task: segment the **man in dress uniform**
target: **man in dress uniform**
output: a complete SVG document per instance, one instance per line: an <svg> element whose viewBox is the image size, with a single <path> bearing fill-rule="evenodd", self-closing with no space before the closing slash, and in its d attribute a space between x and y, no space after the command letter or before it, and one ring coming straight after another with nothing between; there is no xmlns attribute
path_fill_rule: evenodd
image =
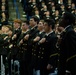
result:
<svg viewBox="0 0 76 75"><path fill-rule="evenodd" d="M44 20L40 20L38 24L38 28L39 32L38 32L33 40L33 44L31 45L33 45L32 50L32 57L30 62L32 62L30 64L32 73L30 74L33 75L35 72L36 74L36 67L37 59L39 48L37 43L38 43L41 38L45 35L44 28Z"/></svg>
<svg viewBox="0 0 76 75"><path fill-rule="evenodd" d="M66 71L68 74L75 75L76 75L76 34L73 28L73 26L75 22L75 16L72 14L67 12L67 13L64 14L60 22L59 27L63 28L62 29L61 36L60 35L59 49L59 64L58 71L58 75L66 75Z"/></svg>
<svg viewBox="0 0 76 75"><path fill-rule="evenodd" d="M8 53L9 50L8 49L9 42L8 41L9 34L8 34L10 30L10 26L4 26L6 25L2 26L1 30L0 39L2 38L2 40L1 39L0 41L2 41L1 45L1 52L0 53L3 58L1 62L3 61L3 63L5 67L5 75L7 74L7 69L6 71L7 66L6 68L7 64L6 66L6 60Z"/></svg>
<svg viewBox="0 0 76 75"><path fill-rule="evenodd" d="M4 42L4 40L3 40L6 35L5 32L6 32L5 27L7 26L2 26L0 33L0 73L2 73L2 68L4 72L4 68L1 66L4 65L4 61L5 63L4 58L5 58L4 54L6 54L6 49L5 52L3 48ZM1 57L2 57L2 58L1 59Z"/></svg>
<svg viewBox="0 0 76 75"><path fill-rule="evenodd" d="M13 28L14 26L12 37L10 41L11 43L10 47L11 45L12 49L12 56L16 55L18 50L16 49L17 47L17 41L21 33L21 29L20 28L21 24L21 20L17 19L14 20L14 24Z"/></svg>
<svg viewBox="0 0 76 75"><path fill-rule="evenodd" d="M27 65L29 69L28 73L30 74L28 75L32 75L31 70L30 72L31 68L30 64L32 52L32 47L33 43L32 45L33 41L33 37L34 39L35 37L38 32L37 25L39 20L38 17L34 16L33 15L30 19L29 23L30 27L30 29L28 33L26 33L28 34L24 36L24 41L26 42L23 42L27 45L26 48L27 46L26 50L25 59Z"/></svg>
<svg viewBox="0 0 76 75"><path fill-rule="evenodd" d="M11 59L16 60L16 56L17 56L18 51L19 50L17 46L17 42L21 33L20 25L21 26L21 20L17 19L14 20L14 26L13 26L14 28L13 28L13 34L12 34L11 40L10 40L11 44L9 45L9 48L10 48L10 56L11 56ZM11 72L10 70L9 72ZM10 74L10 75L12 75ZM10 69L11 70L11 69Z"/></svg>
<svg viewBox="0 0 76 75"><path fill-rule="evenodd" d="M57 55L56 46L55 46L57 41L57 37L54 31L53 31L55 23L54 20L48 19L49 20L45 20L44 25L44 31L46 32L44 37L38 42L39 48L37 60L37 63L36 70L39 70L40 71L40 75L48 75L49 73L54 71L54 70L57 66L56 67L57 62L56 64L57 60Z"/></svg>
<svg viewBox="0 0 76 75"><path fill-rule="evenodd" d="M17 57L19 59L20 63L20 75L27 75L27 65L25 61L25 57L26 49L26 44L23 40L25 35L28 33L29 29L29 25L28 21L24 21L23 23L22 21L21 30L22 28L21 34L18 40L18 44L19 50Z"/></svg>

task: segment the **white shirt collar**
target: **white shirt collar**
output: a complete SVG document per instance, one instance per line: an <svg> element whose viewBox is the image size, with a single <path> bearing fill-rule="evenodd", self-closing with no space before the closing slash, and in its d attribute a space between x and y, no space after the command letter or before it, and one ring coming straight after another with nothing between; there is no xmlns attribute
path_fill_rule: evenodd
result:
<svg viewBox="0 0 76 75"><path fill-rule="evenodd" d="M30 29L34 29L37 25L35 25L35 26Z"/></svg>
<svg viewBox="0 0 76 75"><path fill-rule="evenodd" d="M52 33L54 32L52 31L48 33L46 33L47 36Z"/></svg>
<svg viewBox="0 0 76 75"><path fill-rule="evenodd" d="M45 31L43 30L44 31L40 31L39 34L40 34Z"/></svg>

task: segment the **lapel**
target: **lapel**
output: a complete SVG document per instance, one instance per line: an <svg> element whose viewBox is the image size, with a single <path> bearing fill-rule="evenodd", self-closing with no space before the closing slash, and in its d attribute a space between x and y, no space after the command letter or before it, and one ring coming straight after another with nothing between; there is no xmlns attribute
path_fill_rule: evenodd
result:
<svg viewBox="0 0 76 75"><path fill-rule="evenodd" d="M61 38L64 39L65 39L66 36L69 31L73 29L73 27L71 25L69 26L65 29L64 30L61 34Z"/></svg>
<svg viewBox="0 0 76 75"><path fill-rule="evenodd" d="M46 38L46 42L49 42L54 33L55 32L51 32L50 34L45 36Z"/></svg>

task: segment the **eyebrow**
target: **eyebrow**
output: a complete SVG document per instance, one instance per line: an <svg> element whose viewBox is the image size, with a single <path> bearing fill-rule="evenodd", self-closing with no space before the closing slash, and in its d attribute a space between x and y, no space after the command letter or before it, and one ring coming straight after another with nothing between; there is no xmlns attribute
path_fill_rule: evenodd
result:
<svg viewBox="0 0 76 75"><path fill-rule="evenodd" d="M34 21L32 19L29 21Z"/></svg>

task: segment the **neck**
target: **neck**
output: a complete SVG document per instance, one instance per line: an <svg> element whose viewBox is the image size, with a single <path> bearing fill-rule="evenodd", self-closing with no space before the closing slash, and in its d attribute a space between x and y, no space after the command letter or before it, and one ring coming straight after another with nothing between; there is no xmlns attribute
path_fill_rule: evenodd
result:
<svg viewBox="0 0 76 75"><path fill-rule="evenodd" d="M51 28L50 30L45 33L49 33L53 31Z"/></svg>
<svg viewBox="0 0 76 75"><path fill-rule="evenodd" d="M26 30L22 30L22 32L26 32Z"/></svg>
<svg viewBox="0 0 76 75"><path fill-rule="evenodd" d="M38 31L41 31L39 32L45 31L43 29Z"/></svg>

